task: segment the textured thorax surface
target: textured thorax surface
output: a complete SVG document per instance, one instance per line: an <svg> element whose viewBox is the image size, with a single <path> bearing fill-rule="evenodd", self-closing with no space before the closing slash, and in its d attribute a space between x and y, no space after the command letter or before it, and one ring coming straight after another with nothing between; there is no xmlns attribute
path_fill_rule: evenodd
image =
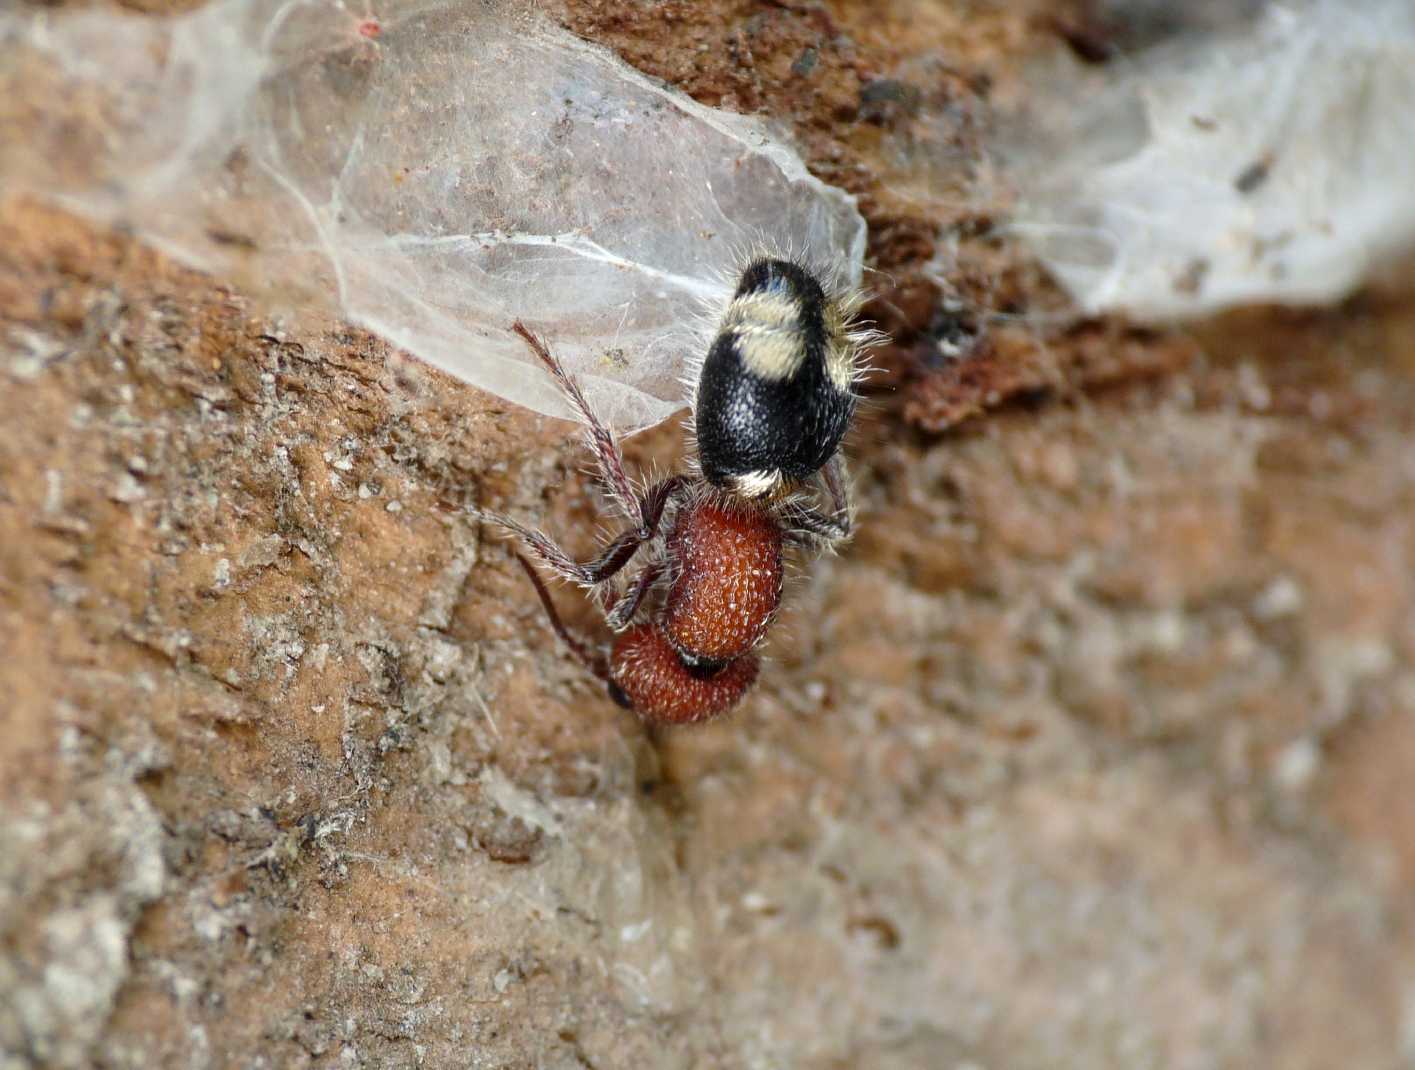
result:
<svg viewBox="0 0 1415 1070"><path fill-rule="evenodd" d="M777 523L764 509L748 505L728 504L714 497L690 505L680 516L668 541L669 560L674 573L665 608L664 627L668 639L683 657L693 662L723 662L745 655L762 638L780 602L783 577L782 533Z"/></svg>

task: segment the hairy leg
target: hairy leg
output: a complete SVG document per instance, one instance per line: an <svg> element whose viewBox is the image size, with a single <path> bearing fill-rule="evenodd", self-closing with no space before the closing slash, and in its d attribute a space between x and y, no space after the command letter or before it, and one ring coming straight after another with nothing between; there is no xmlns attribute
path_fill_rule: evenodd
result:
<svg viewBox="0 0 1415 1070"><path fill-rule="evenodd" d="M687 483L686 476L673 476L651 487L640 501L641 522L640 527L623 532L608 544L597 557L586 563L577 562L546 534L500 514L478 511L477 516L511 532L520 538L532 554L563 578L593 588L612 578L629 562L640 547L656 536L666 505L681 492Z"/></svg>
<svg viewBox="0 0 1415 1070"><path fill-rule="evenodd" d="M500 514L479 511L477 515L516 535L536 559L562 578L592 588L600 588L627 565L641 546L656 537L667 505L685 490L691 480L681 475L662 480L641 493L625 471L621 454L610 430L597 418L575 381L541 339L518 320L511 327L542 362L585 422L600 476L620 512L637 525L619 534L591 561L579 563L546 534ZM650 565L623 594L612 595L603 589L596 592L597 600L612 628L617 631L625 628L660 572L662 566Z"/></svg>
<svg viewBox="0 0 1415 1070"><path fill-rule="evenodd" d="M587 428L590 442L602 480L623 516L644 523L643 500L624 468L622 456L611 432L597 418L572 376L567 373L557 357L553 355L543 341L518 320L512 324L512 330L519 335L547 368L561 389L579 413Z"/></svg>
<svg viewBox="0 0 1415 1070"><path fill-rule="evenodd" d="M619 632L627 628L648 592L666 568L663 561L656 561L645 567L629 587L621 594L614 598L602 600L601 607L612 630Z"/></svg>
<svg viewBox="0 0 1415 1070"><path fill-rule="evenodd" d="M783 512L783 518L788 538L799 544L824 544L829 547L848 539L853 529L853 505L850 498L843 460L837 452L821 471L821 479L830 498L831 509L829 513L798 503L789 504Z"/></svg>
<svg viewBox="0 0 1415 1070"><path fill-rule="evenodd" d="M540 577L525 557L517 553L516 559L529 578L541 602L553 631L577 659L594 675L607 683L610 679L608 661L604 654L593 650L569 631L559 616L549 593Z"/></svg>

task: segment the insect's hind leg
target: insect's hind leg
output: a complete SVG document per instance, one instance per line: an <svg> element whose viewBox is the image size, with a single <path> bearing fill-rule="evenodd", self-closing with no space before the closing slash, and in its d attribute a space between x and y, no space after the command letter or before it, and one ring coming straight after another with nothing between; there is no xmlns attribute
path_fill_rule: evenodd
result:
<svg viewBox="0 0 1415 1070"><path fill-rule="evenodd" d="M848 487L848 481L840 455L836 453L821 471L821 477L831 501L830 513L805 505L789 506L785 513L788 537L799 543L823 543L829 547L849 538L853 530L853 506Z"/></svg>
<svg viewBox="0 0 1415 1070"><path fill-rule="evenodd" d="M540 338L518 320L512 324L512 330L524 340L535 355L540 359L582 418L586 426L601 478L620 511L630 520L644 521L644 499L625 470L623 458L611 431L600 421L588 403L575 380Z"/></svg>

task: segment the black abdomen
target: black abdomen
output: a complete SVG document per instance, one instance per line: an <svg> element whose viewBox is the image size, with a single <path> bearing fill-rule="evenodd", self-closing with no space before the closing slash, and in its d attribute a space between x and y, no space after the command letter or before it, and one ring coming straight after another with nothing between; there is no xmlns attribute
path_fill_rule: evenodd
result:
<svg viewBox="0 0 1415 1070"><path fill-rule="evenodd" d="M853 412L853 353L840 315L834 311L820 283L806 269L787 261L769 259L753 262L743 274L703 366L697 394L696 433L704 477L713 484L730 486L746 495L764 494L781 484L806 480L823 466L837 450Z"/></svg>

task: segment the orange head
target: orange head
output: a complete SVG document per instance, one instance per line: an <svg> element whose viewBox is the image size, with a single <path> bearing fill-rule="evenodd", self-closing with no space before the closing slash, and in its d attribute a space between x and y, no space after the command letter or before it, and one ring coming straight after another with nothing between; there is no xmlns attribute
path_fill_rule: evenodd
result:
<svg viewBox="0 0 1415 1070"><path fill-rule="evenodd" d="M758 671L758 658L750 653L723 666L704 668L690 667L681 660L656 623L645 621L618 635L610 656L610 694L621 704L633 710L646 720L669 724L682 724L707 720L726 712L739 702L754 682Z"/></svg>

